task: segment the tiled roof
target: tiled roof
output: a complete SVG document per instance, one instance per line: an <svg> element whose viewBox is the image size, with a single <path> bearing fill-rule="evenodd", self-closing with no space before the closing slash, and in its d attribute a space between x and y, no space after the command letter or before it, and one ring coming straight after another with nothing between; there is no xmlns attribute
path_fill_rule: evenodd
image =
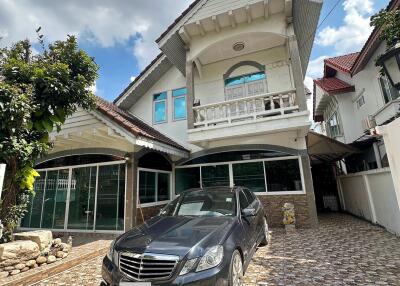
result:
<svg viewBox="0 0 400 286"><path fill-rule="evenodd" d="M133 115L121 109L115 105L101 98L97 97L97 110L109 118L122 127L136 136L142 136L155 141L166 144L173 147L184 151L189 152L186 148L182 146L170 138L158 131L141 120Z"/></svg>
<svg viewBox="0 0 400 286"><path fill-rule="evenodd" d="M372 55L379 46L382 40L380 38L381 29L376 27L375 27L361 50L360 54L356 61L353 65L351 72L352 75L357 74L365 65L369 60ZM385 11L392 11L400 8L400 0L391 0L387 6Z"/></svg>
<svg viewBox="0 0 400 286"><path fill-rule="evenodd" d="M360 53L356 52L357 53L353 53L345 55L325 59L325 64L342 71L347 73L351 73L350 72Z"/></svg>
<svg viewBox="0 0 400 286"><path fill-rule="evenodd" d="M314 80L314 83L324 90L326 92L331 95L332 94L336 94L350 92L356 91L355 90L354 86L351 85L335 77L331 77L329 78L325 78Z"/></svg>

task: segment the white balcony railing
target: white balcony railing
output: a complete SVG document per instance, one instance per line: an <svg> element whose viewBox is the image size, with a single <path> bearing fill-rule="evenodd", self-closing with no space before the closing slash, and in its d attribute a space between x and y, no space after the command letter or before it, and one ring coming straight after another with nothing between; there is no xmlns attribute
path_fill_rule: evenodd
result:
<svg viewBox="0 0 400 286"><path fill-rule="evenodd" d="M284 115L298 111L298 107L295 103L295 89L286 91L271 93L267 93L255 96L252 96L216 103L193 107L194 113L194 128L198 128L225 124L229 124L238 122L256 120L262 118Z"/></svg>

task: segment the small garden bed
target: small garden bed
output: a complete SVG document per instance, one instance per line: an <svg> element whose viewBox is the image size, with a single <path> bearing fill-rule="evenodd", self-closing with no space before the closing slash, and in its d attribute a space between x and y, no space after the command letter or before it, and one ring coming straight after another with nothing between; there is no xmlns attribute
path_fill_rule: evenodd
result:
<svg viewBox="0 0 400 286"><path fill-rule="evenodd" d="M60 238L53 239L51 231L43 230L35 231L19 233L14 234L14 241L6 243L0 244L0 279L12 275L12 276L44 265L50 264L67 257L72 247L72 239L67 243L63 243Z"/></svg>

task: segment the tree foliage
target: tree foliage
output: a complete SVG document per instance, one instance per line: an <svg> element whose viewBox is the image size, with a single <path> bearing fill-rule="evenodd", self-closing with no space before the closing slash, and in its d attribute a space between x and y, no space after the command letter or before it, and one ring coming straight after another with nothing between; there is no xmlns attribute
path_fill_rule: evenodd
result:
<svg viewBox="0 0 400 286"><path fill-rule="evenodd" d="M370 25L381 29L380 39L386 41L388 48L393 47L400 39L400 10L389 11L382 9L376 14L371 17Z"/></svg>
<svg viewBox="0 0 400 286"><path fill-rule="evenodd" d="M38 37L43 50L40 54L34 54L30 42L26 40L0 50L0 163L6 163L6 175L0 207L0 219L3 223L8 237L16 225L16 221L23 216L26 206L26 194L33 193L33 185L35 178L40 175L34 170L34 164L37 158L44 155L53 146L49 139L50 133L59 131L66 118L76 111L79 106L87 110L95 107L95 97L90 90L98 76L98 65L84 51L80 49L74 36L68 36L65 41L57 41L45 47L42 34Z"/></svg>

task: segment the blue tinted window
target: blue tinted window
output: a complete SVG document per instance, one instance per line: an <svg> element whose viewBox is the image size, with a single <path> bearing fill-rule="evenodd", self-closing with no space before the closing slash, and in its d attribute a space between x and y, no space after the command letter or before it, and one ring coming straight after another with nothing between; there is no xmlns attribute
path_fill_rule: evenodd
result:
<svg viewBox="0 0 400 286"><path fill-rule="evenodd" d="M229 78L225 80L225 86L230 86L242 84L246 82L249 82L264 79L266 77L264 72L259 72L251 74Z"/></svg>
<svg viewBox="0 0 400 286"><path fill-rule="evenodd" d="M154 97L154 101L162 100L166 100L167 98L167 93L165 92L161 92L163 93L155 94Z"/></svg>
<svg viewBox="0 0 400 286"><path fill-rule="evenodd" d="M185 119L186 117L186 97L184 96L182 97L174 98L174 119Z"/></svg>
<svg viewBox="0 0 400 286"><path fill-rule="evenodd" d="M155 123L165 122L167 120L166 115L166 101L164 100L160 101L156 101L154 104L154 119Z"/></svg>
<svg viewBox="0 0 400 286"><path fill-rule="evenodd" d="M265 73L263 72L258 72L260 73L256 73L248 75L245 78L245 82L257 81L258 80L265 79Z"/></svg>
<svg viewBox="0 0 400 286"><path fill-rule="evenodd" d="M231 86L241 84L245 83L244 82L244 77L242 76L238 76L240 77L236 77L230 78L225 80L225 86Z"/></svg>
<svg viewBox="0 0 400 286"><path fill-rule="evenodd" d="M183 88L174 90L173 91L172 93L173 97L183 96L187 94L187 90L186 88Z"/></svg>

